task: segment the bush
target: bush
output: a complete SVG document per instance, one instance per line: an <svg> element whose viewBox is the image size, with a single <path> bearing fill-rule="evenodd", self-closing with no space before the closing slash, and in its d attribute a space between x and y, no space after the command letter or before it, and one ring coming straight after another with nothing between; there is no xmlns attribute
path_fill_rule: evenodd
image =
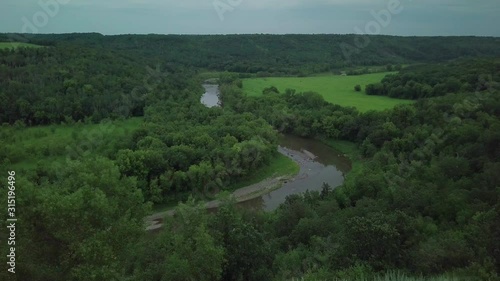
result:
<svg viewBox="0 0 500 281"><path fill-rule="evenodd" d="M356 85L354 88L356 92L360 92L361 90L361 86L360 85Z"/></svg>
<svg viewBox="0 0 500 281"><path fill-rule="evenodd" d="M263 89L262 93L265 95L272 94L278 94L280 93L278 89L276 87L272 86L264 89Z"/></svg>

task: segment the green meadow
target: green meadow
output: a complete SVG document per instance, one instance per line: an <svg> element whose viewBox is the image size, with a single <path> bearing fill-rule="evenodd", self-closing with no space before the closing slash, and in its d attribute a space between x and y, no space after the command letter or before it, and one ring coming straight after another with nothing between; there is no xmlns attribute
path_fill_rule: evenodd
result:
<svg viewBox="0 0 500 281"><path fill-rule="evenodd" d="M243 79L243 90L249 96L261 96L263 89L273 86L277 88L281 93L288 89L294 89L298 92L314 91L320 94L324 97L326 101L343 106L349 106L356 107L359 111L364 112L371 110L382 110L392 108L398 104L407 103L411 103L412 101L396 99L380 96L369 96L364 93L364 89L366 85L379 82L388 74L394 73L392 72L386 72L382 73L377 73L353 76L327 75L308 77L278 77L256 78ZM354 87L359 84L362 88L362 92L355 92Z"/></svg>
<svg viewBox="0 0 500 281"><path fill-rule="evenodd" d="M132 118L124 120L104 122L100 124L89 124L77 123L34 127L4 126L0 127L0 142L3 149L1 157L3 161L0 164L7 165L12 169L21 170L31 170L35 168L40 164L44 165L56 163L63 164L68 158L73 159L90 154L106 156L112 159L117 149L128 147L131 140L132 132L139 128L143 121L143 118Z"/></svg>
<svg viewBox="0 0 500 281"><path fill-rule="evenodd" d="M27 47L38 48L43 46L41 46L37 45L28 43L14 42L0 42L0 49L12 48Z"/></svg>

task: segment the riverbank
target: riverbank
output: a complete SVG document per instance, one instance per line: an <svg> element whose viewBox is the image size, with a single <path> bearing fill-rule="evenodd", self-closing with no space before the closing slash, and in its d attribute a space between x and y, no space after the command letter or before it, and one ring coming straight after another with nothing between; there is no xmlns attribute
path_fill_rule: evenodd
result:
<svg viewBox="0 0 500 281"><path fill-rule="evenodd" d="M269 165L260 169L250 176L248 184L244 181L233 187L230 198L243 207L268 211L272 211L285 201L289 195L302 193L306 191L320 190L325 182L332 188L342 185L346 175L351 169L352 164L347 157L356 155L358 149L354 143L343 143L347 155L318 140L308 139L292 136L283 136L278 151L282 161L274 161ZM175 207L169 210L159 211L144 219L148 230L156 230L162 227L164 217L175 215ZM220 199L202 203L207 210L217 208L221 203ZM290 161L298 168L293 173L281 174L276 173L290 170ZM256 182L257 178L262 180Z"/></svg>
<svg viewBox="0 0 500 281"><path fill-rule="evenodd" d="M262 181L236 190L230 195L231 199L238 203L239 203L254 199L272 191L280 187L282 183L294 177L292 174L288 176L282 176L271 178L266 179ZM163 212L158 212L147 217L145 219L147 225L146 230L150 230L149 231L161 228L163 220L166 216L173 216L175 213L175 209L171 209ZM220 200L214 200L207 202L203 203L206 210L208 210L217 208L221 205L222 201Z"/></svg>
<svg viewBox="0 0 500 281"><path fill-rule="evenodd" d="M232 193L238 190L238 189L257 184L271 178L275 178L285 176L298 174L300 170L300 167L298 163L290 158L280 153L276 152L275 156L271 158L269 164L261 167L246 177L242 178L236 182L229 185L224 191ZM175 209L179 202L187 201L191 194L190 192L178 196L178 199L174 201L170 201L166 203L153 206L153 213L159 213L166 212ZM197 200L200 198L195 198L193 199Z"/></svg>
<svg viewBox="0 0 500 281"><path fill-rule="evenodd" d="M246 208L257 209L268 211L272 211L285 201L289 195L302 193L306 191L320 190L325 182L332 188L342 185L346 176L352 169L353 164L357 167L360 163L359 151L355 143L332 141L328 144L322 141L291 136L283 136L280 142L283 145L278 147L279 157L283 161L275 161L253 173L249 178L249 182L243 181L227 190L232 191L229 197L239 205ZM164 217L175 215L175 207L169 210L158 211L145 219L147 230L155 230L162 227ZM214 200L202 203L206 209L214 209L220 206L221 200ZM276 173L290 171L290 162L299 168L292 173L280 174ZM338 149L331 149L333 144ZM354 162L349 161L347 157L351 158Z"/></svg>
<svg viewBox="0 0 500 281"><path fill-rule="evenodd" d="M353 142L342 140L337 140L322 138L317 138L317 141L318 140L330 147L338 151L342 152L345 157L349 158L349 159L352 163L354 165L358 164L362 162L361 152L357 144Z"/></svg>
<svg viewBox="0 0 500 281"><path fill-rule="evenodd" d="M230 195L231 199L248 207L269 211L274 209L284 202L289 195L302 193L308 190L312 191L320 189L325 183L334 188L342 184L346 173L351 170L351 162L340 152L319 141L291 136L282 136L280 141L282 145L277 148L283 162L273 166L263 167L257 171L252 172L248 180L252 183L248 183L244 180L234 185L223 188L227 191L234 190ZM164 216L171 216L175 214L175 206L168 206L174 209L158 211L145 219L147 230L161 229ZM219 102L219 92L218 85L202 84L206 92L201 98L201 102L208 107L218 106ZM220 199L202 203L206 209L217 208L221 203ZM277 174L276 171L291 169L295 171L281 175ZM286 165L292 161L294 166ZM259 183L254 181L260 179Z"/></svg>
<svg viewBox="0 0 500 281"><path fill-rule="evenodd" d="M291 174L268 177L260 181L237 189L232 192L230 196L236 203L240 203L252 200L262 196L280 188L285 183L294 181L300 178L299 170L300 171L307 169L307 164L313 161L313 158L307 154L299 151L279 147L278 151L281 159L292 160L296 167ZM146 230L153 231L161 228L163 224L163 219L167 216L171 216L175 214L175 208L173 209L157 212L145 218ZM263 176L269 173L276 173L280 163L286 163L286 161L275 162L271 167L267 167L266 171L261 172L260 176ZM206 209L213 209L221 205L221 200L213 200L208 202L203 203Z"/></svg>

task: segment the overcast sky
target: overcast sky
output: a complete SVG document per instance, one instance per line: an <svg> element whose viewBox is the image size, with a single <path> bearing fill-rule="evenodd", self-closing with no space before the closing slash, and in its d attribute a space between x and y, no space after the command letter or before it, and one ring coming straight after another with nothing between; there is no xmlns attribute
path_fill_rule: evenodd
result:
<svg viewBox="0 0 500 281"><path fill-rule="evenodd" d="M277 34L296 33L367 33L397 35L461 35L500 36L500 0L400 0L400 5L391 8L390 20L386 17L389 3L396 5L398 0L0 0L0 32L55 33L82 32L98 32L104 34L204 34L267 33ZM379 13L385 15L378 19L373 15Z"/></svg>

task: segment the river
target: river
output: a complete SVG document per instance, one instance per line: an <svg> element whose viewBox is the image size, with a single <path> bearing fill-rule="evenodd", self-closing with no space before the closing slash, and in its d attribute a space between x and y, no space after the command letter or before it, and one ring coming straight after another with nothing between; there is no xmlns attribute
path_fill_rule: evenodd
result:
<svg viewBox="0 0 500 281"><path fill-rule="evenodd" d="M208 107L215 107L219 106L219 86L215 84L202 84L203 88L204 86L205 92L201 98L201 103Z"/></svg>
<svg viewBox="0 0 500 281"><path fill-rule="evenodd" d="M334 188L342 184L347 173L351 168L350 160L341 153L335 150L319 141L312 139L307 139L289 135L281 136L279 150L279 152L297 162L300 166L300 171L296 176L284 183L280 188L259 197L246 201L238 203L241 206L248 208L270 211L275 209L284 202L287 196L294 194L299 194L308 190L313 191L322 189L323 183L327 183L330 187ZM218 85L208 84L202 84L205 89L205 94L201 97L201 102L208 107L219 106L219 89Z"/></svg>
<svg viewBox="0 0 500 281"><path fill-rule="evenodd" d="M347 173L351 168L351 164L348 158L338 151L335 150L319 141L312 139L307 139L289 135L283 135L280 140L280 144L277 151L290 158L300 165L300 170L298 174L292 177L285 179L281 177L267 179L261 182L236 190L232 195L237 201L239 206L250 209L271 211L277 208L281 204L285 202L287 196L291 195L304 193L308 190L313 191L321 191L323 183L327 183L332 189L342 184ZM212 107L219 106L219 90L218 85L204 84L205 92L200 101L208 107ZM145 218L147 231L155 231L161 228L163 224L163 218L174 214L175 210L159 212ZM205 203L205 207L210 210L216 210L220 203L218 199Z"/></svg>
<svg viewBox="0 0 500 281"><path fill-rule="evenodd" d="M277 208L281 204L285 202L287 196L294 194L299 194L308 191L321 191L324 182L332 188L338 187L344 182L345 176L351 168L350 160L337 151L324 144L319 141L311 139L307 139L289 135L281 136L281 141L277 151L297 162L300 166L300 171L296 176L287 181L278 189L254 199L239 203L239 205L247 208L271 211Z"/></svg>

